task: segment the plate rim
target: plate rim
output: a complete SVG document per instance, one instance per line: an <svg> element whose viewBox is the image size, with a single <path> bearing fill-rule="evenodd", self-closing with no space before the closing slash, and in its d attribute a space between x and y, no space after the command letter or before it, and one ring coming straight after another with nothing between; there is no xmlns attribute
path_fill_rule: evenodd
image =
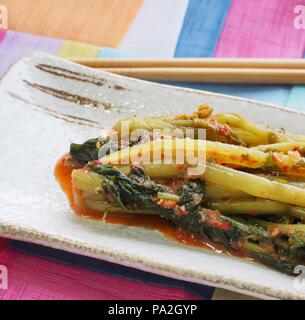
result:
<svg viewBox="0 0 305 320"><path fill-rule="evenodd" d="M87 243L59 236L54 236L45 232L38 231L34 228L18 228L12 224L4 223L0 219L0 232L1 236L14 240L18 240L32 243L85 256L94 258L112 263L114 263L159 275L190 282L225 289L239 293L248 295L263 299L304 299L304 295L291 293L284 290L279 290L268 287L264 287L261 285L254 285L244 280L237 280L229 276L223 276L209 272L203 272L191 271L182 267L174 267L169 264L155 261L156 260L141 257L134 254L126 253L120 251L107 248L99 245L94 247ZM254 261L250 263L256 264Z"/></svg>

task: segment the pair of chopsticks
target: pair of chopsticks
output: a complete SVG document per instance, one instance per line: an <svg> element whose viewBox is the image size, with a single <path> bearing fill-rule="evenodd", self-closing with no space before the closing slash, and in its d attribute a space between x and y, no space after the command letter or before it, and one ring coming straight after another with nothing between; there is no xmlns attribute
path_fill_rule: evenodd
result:
<svg viewBox="0 0 305 320"><path fill-rule="evenodd" d="M181 82L196 82L219 83L250 83L273 84L305 84L305 59L242 59L220 58L177 58L168 60L150 59L102 59L80 60L74 60L74 62L90 67L103 70L117 74L141 79L150 80Z"/></svg>

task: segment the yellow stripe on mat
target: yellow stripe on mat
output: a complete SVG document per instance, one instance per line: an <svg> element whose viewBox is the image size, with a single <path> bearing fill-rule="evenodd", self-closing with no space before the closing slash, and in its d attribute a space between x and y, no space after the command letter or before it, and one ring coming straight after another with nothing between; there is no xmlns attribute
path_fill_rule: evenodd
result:
<svg viewBox="0 0 305 320"><path fill-rule="evenodd" d="M65 41L61 48L58 50L57 55L60 57L68 59L88 58L88 59L97 57L100 50L100 48L96 46L70 41Z"/></svg>

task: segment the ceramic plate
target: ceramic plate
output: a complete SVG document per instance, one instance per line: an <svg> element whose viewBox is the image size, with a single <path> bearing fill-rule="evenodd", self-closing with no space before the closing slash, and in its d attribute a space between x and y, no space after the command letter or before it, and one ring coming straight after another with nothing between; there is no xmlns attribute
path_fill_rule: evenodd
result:
<svg viewBox="0 0 305 320"><path fill-rule="evenodd" d="M305 291L299 291L294 285L294 278L255 263L207 251L187 247L166 238L156 231L139 228L121 226L86 220L73 214L64 195L54 178L53 171L56 160L69 149L70 142L82 142L105 132L117 119L135 114L146 115L186 112L192 112L198 104L209 103L215 107L216 112L236 112L246 116L258 123L269 123L276 128L291 128L292 133L305 133L305 114L248 100L206 92L160 85L127 78L93 70L49 55L36 53L17 62L0 81L0 144L1 148L0 187L0 236L27 241L109 261L170 277L223 288L263 298L286 298L305 299Z"/></svg>

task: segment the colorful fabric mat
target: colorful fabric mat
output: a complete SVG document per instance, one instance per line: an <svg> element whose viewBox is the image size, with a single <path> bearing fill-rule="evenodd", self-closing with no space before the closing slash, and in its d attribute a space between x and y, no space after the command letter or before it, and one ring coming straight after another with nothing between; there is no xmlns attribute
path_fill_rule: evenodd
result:
<svg viewBox="0 0 305 320"><path fill-rule="evenodd" d="M12 31L0 31L0 77L19 58L33 51L41 51L55 54L63 58L126 57L242 57L288 57L303 58L305 46L305 30L296 30L293 26L293 9L295 5L305 4L305 0L257 0L253 1L235 0L144 0L117 49L102 47ZM9 267L9 290L0 290L0 299L210 299L215 293L213 288L171 279L85 257L22 242L0 239L0 263ZM251 98L305 111L305 102L302 98L305 93L305 86L283 86L192 84L178 84L185 86Z"/></svg>

